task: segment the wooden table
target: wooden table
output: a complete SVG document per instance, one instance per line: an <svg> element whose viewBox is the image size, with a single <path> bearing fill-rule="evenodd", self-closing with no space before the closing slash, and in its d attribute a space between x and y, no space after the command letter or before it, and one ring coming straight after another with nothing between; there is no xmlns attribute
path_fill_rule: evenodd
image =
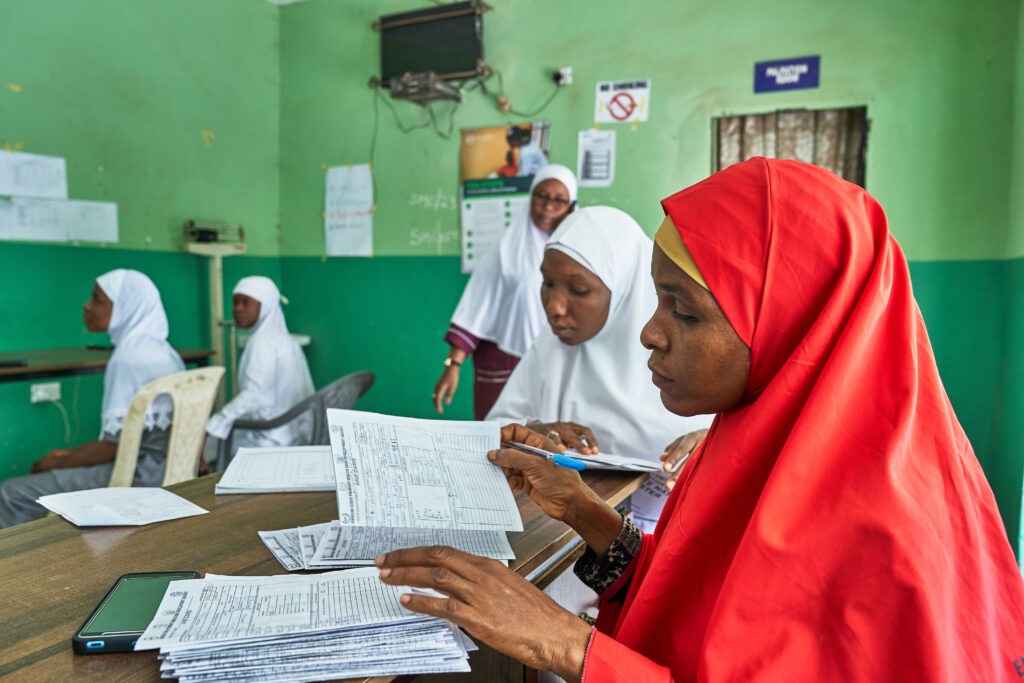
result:
<svg viewBox="0 0 1024 683"><path fill-rule="evenodd" d="M209 514L139 527L78 528L56 515L0 531L0 676L22 681L160 681L156 652L91 655L73 655L70 637L121 573L149 571L185 570L228 575L270 575L286 573L259 538L256 531L283 529L327 521L337 517L336 495L328 492L248 495L213 495L214 484L221 474L215 474L168 487L207 510ZM548 518L525 495L517 498L525 532L509 534L516 557L513 568L542 587L573 563L581 550L566 555L537 572L577 537L566 525ZM645 474L594 471L584 474L589 484L611 504L617 505L644 482ZM458 680L506 680L504 674L495 678L495 667L504 666L494 652L485 648L471 656L472 674L460 674Z"/></svg>
<svg viewBox="0 0 1024 683"><path fill-rule="evenodd" d="M23 361L24 365L7 366L0 363L0 383L103 373L113 351L113 347L79 347L7 352L0 352L0 361ZM176 349L181 356L186 365L207 366L214 351L202 349Z"/></svg>

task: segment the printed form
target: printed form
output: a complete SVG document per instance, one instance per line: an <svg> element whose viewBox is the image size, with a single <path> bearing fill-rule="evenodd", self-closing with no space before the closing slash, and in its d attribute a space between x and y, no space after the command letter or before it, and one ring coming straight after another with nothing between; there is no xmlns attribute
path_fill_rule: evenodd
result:
<svg viewBox="0 0 1024 683"><path fill-rule="evenodd" d="M185 680L323 680L414 673L468 671L467 649L474 647L450 622L410 612L400 605L399 596L411 589L383 584L375 567L311 576L236 577L207 575L204 579L171 582L153 620L136 643L135 650L160 649L162 677L176 677Z"/></svg>
<svg viewBox="0 0 1024 683"><path fill-rule="evenodd" d="M497 422L444 421L399 417L357 411L327 410L337 487L339 522L343 526L506 531L523 531L522 521L513 495L501 470L487 459L486 452L499 448L500 428Z"/></svg>
<svg viewBox="0 0 1024 683"><path fill-rule="evenodd" d="M258 448L240 447L215 487L215 493L222 494L273 492L335 491L334 467L330 446L302 446L298 447L262 447Z"/></svg>

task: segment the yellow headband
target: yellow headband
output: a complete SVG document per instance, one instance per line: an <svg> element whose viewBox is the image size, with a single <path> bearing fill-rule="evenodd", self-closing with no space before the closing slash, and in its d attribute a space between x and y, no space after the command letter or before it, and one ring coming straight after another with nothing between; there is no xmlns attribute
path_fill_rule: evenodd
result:
<svg viewBox="0 0 1024 683"><path fill-rule="evenodd" d="M694 260L682 239L676 227L670 217L666 215L655 235L654 241L669 258L675 264L701 286L705 289L709 289Z"/></svg>

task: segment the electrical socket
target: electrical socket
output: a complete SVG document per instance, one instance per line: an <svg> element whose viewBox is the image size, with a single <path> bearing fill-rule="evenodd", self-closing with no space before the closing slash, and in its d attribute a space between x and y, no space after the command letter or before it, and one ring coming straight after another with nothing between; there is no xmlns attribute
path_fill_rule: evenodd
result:
<svg viewBox="0 0 1024 683"><path fill-rule="evenodd" d="M31 403L54 402L61 400L61 386L59 382L49 382L47 383L32 384L30 388L30 397Z"/></svg>
<svg viewBox="0 0 1024 683"><path fill-rule="evenodd" d="M567 66L555 70L553 77L554 82L559 86L563 86L570 85L573 81L573 70L571 66Z"/></svg>

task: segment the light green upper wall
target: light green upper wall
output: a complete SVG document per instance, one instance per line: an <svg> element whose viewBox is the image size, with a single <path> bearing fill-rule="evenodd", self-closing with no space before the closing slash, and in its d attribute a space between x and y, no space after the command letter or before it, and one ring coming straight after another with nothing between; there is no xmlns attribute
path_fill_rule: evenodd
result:
<svg viewBox="0 0 1024 683"><path fill-rule="evenodd" d="M70 198L118 202L120 229L119 248L181 251L183 222L189 218L243 224L251 254L279 254L277 219L279 214L278 135L279 109L278 8L258 0L175 0L171 2L128 0L0 0L0 139L29 152L66 157Z"/></svg>
<svg viewBox="0 0 1024 683"><path fill-rule="evenodd" d="M637 3L591 0L584 5L533 0L495 0L483 19L486 61L504 75L505 92L518 110L534 110L552 90L551 70L573 65L575 79L538 118L552 121L551 159L575 167L577 131L593 126L595 82L644 77L652 80L651 118L636 129L618 124L617 180L612 188L582 190L581 204L609 203L625 209L652 232L660 219L659 199L709 174L711 166L711 118L724 114L762 112L795 107L823 108L866 104L871 121L866 184L886 207L894 231L911 260L1000 259L1024 254L1023 244L1007 252L1012 156L1008 134L1013 124L1019 0L943 1L909 4L878 0L844 4L791 0L767 5L738 0L691 3L668 0ZM436 212L410 203L417 194L457 194L459 129L524 120L500 114L492 99L475 90L454 110L455 135L447 142L429 129L402 134L385 102L375 102L366 81L378 72L378 36L369 26L379 15L423 7L422 0L309 0L281 9L282 73L281 185L282 253L289 256L322 254L323 165L368 162L377 106L375 250L378 254L458 254L458 214L453 210ZM821 54L821 88L754 96L752 84L755 61ZM423 107L396 100L395 107L404 127L429 120ZM447 129L451 106L434 105L442 131ZM422 232L436 233L442 243L413 244Z"/></svg>
<svg viewBox="0 0 1024 683"><path fill-rule="evenodd" d="M1013 256L1024 254L1024 10L1018 14L1017 31L1017 50L1016 69L1014 75L1014 90L1015 100L1013 126L1011 132L1013 159L1013 170L1011 174L1010 223L1006 249L1007 254Z"/></svg>

